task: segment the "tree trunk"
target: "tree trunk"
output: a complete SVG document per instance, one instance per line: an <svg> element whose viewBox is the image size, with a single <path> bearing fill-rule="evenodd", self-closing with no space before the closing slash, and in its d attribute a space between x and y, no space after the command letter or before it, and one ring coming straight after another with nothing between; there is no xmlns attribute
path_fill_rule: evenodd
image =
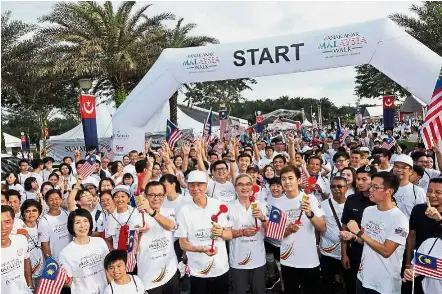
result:
<svg viewBox="0 0 442 294"><path fill-rule="evenodd" d="M46 136L45 129L47 126L47 118L46 116L42 114L40 118L41 124L41 131L42 145L40 151L40 157L42 158L46 157Z"/></svg>
<svg viewBox="0 0 442 294"><path fill-rule="evenodd" d="M171 121L173 124L178 125L177 110L178 94L178 90L177 92L175 92L169 100L170 122Z"/></svg>

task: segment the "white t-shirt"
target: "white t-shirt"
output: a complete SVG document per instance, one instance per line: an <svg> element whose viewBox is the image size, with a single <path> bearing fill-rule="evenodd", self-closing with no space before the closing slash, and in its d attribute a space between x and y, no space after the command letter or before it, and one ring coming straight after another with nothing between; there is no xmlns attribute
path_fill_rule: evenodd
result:
<svg viewBox="0 0 442 294"><path fill-rule="evenodd" d="M404 214L409 220L411 213L414 206L418 204L426 203L426 193L421 187L414 185L410 182L410 183L404 186L400 186L397 192L393 196L397 202L397 206Z"/></svg>
<svg viewBox="0 0 442 294"><path fill-rule="evenodd" d="M282 265L297 268L311 268L319 266L319 259L316 244L315 229L310 220L304 213L302 213L300 229L295 233L291 234L282 240L280 254L281 259L280 261ZM291 222L295 222L298 218L301 212L300 208L302 199L305 196L309 198L311 209L315 215L315 217L322 217L324 214L316 197L310 194L306 194L300 191L299 195L294 198L290 199L286 197L282 197L279 203L282 206L279 208L287 214L287 227Z"/></svg>
<svg viewBox="0 0 442 294"><path fill-rule="evenodd" d="M430 179L439 177L441 174L441 172L437 170L433 169L425 169L424 175L422 177L419 182L419 186L425 190L426 191L427 191Z"/></svg>
<svg viewBox="0 0 442 294"><path fill-rule="evenodd" d="M272 164L273 156L270 159L265 156L261 158L258 164L259 168L262 169L267 165Z"/></svg>
<svg viewBox="0 0 442 294"><path fill-rule="evenodd" d="M328 179L324 177L318 175L316 184L321 188L322 192L323 193L316 192L318 191L313 192L312 194L317 198L318 202L322 202L323 200L322 193L327 194L330 195L330 183Z"/></svg>
<svg viewBox="0 0 442 294"><path fill-rule="evenodd" d="M355 192L353 188L349 188L351 189L348 189L345 195L346 198L351 195L355 194Z"/></svg>
<svg viewBox="0 0 442 294"><path fill-rule="evenodd" d="M129 226L129 230L134 230L136 226L142 227L142 214L138 210L128 206L128 210L123 213L118 213L116 209L114 213L113 213L107 217L106 237L112 237L113 241L113 248L116 249L118 248L118 244L121 225L122 226L127 224Z"/></svg>
<svg viewBox="0 0 442 294"><path fill-rule="evenodd" d="M43 182L43 179L41 175L40 174L32 173L31 172L31 177L37 178L36 179L37 182L39 186L40 188Z"/></svg>
<svg viewBox="0 0 442 294"><path fill-rule="evenodd" d="M25 193L25 191L22 185L18 184L13 184L15 185L9 185L9 190L15 190L19 192L21 196L21 198L23 198Z"/></svg>
<svg viewBox="0 0 442 294"><path fill-rule="evenodd" d="M28 174L19 173L18 176L18 180L20 184L20 185L24 187L24 183L27 178L31 177L31 172L26 173Z"/></svg>
<svg viewBox="0 0 442 294"><path fill-rule="evenodd" d="M23 293L32 293L28 288L24 274L24 260L29 258L30 256L28 249L28 242L26 237L22 235L11 235L10 236L11 243L9 247L1 248L1 287L2 293L8 294Z"/></svg>
<svg viewBox="0 0 442 294"><path fill-rule="evenodd" d="M401 268L406 241L409 231L409 224L405 215L396 207L386 211L379 211L377 206L366 207L363 213L361 224L365 234L379 243L384 244L385 240L390 240L400 245L397 248L389 258L383 257L366 244L364 244L360 267L357 278L361 281L364 288L372 289L382 294L401 294Z"/></svg>
<svg viewBox="0 0 442 294"><path fill-rule="evenodd" d="M104 294L144 294L145 292L145 288L142 281L141 280L138 276L134 275L129 275L130 277L130 282L127 284L123 285L119 285L117 284L113 281L107 286L104 292Z"/></svg>
<svg viewBox="0 0 442 294"><path fill-rule="evenodd" d="M170 208L174 209L175 213L176 214L184 205L190 201L192 201L192 197L190 195L188 196L183 196L182 194L178 194L178 196L175 200L171 201L169 201L167 197L164 198L164 202L163 203L162 208ZM177 215L174 215L174 219L176 216Z"/></svg>
<svg viewBox="0 0 442 294"><path fill-rule="evenodd" d="M437 258L442 259L442 241L438 237L436 242L436 238L429 238L422 243L417 252ZM442 280L429 277L425 276L422 282L422 287L425 294L429 294L442 293ZM429 252L434 243L434 246L429 254Z"/></svg>
<svg viewBox="0 0 442 294"><path fill-rule="evenodd" d="M263 266L266 262L266 255L264 245L264 230L262 227L261 222L259 219L257 223L258 224L259 230L255 236L247 237L245 236L232 239L229 243L229 262L231 267L237 269L254 269ZM255 226L255 218L252 217L252 206L251 204L247 210L237 199L235 202L229 205L228 217L232 228L236 230L252 226ZM257 204L261 209L263 214L266 215L267 211L265 203L257 202Z"/></svg>
<svg viewBox="0 0 442 294"><path fill-rule="evenodd" d="M24 228L28 231L29 237L28 241L28 245L32 270L32 277L35 278L40 277L42 273L44 261L45 261L41 245L41 242L49 242L49 229L47 221L45 219L41 219L34 228L30 228L25 226Z"/></svg>
<svg viewBox="0 0 442 294"><path fill-rule="evenodd" d="M46 220L49 228L49 237L51 253L53 258L59 263L59 256L61 251L72 241L72 237L67 229L68 213L64 210L61 209L59 216L54 216L46 214L41 218Z"/></svg>
<svg viewBox="0 0 442 294"><path fill-rule="evenodd" d="M59 257L61 266L65 268L68 276L72 278L71 291L72 294L102 294L107 284L104 266L104 258L110 252L104 240L98 237L89 237L89 244L81 245L77 244L73 241L66 246L61 252Z"/></svg>
<svg viewBox="0 0 442 294"><path fill-rule="evenodd" d="M138 265L138 273L147 290L159 287L167 283L177 272L177 264L178 264L174 248L174 240L173 231L167 231L159 225L159 223L153 218L147 215L145 221L149 224L150 229L142 235L139 246L139 250L137 255ZM160 214L165 217L174 220L175 211L171 208L162 208L160 210Z"/></svg>
<svg viewBox="0 0 442 294"><path fill-rule="evenodd" d="M340 204L331 197L331 198L322 201L321 205L324 212L325 219L327 231L321 234L319 247L321 254L327 256L340 260L341 260L341 240L339 236L339 228L330 205L329 199L331 199L332 203L337 215L339 223L341 219L345 203Z"/></svg>
<svg viewBox="0 0 442 294"><path fill-rule="evenodd" d="M16 216L14 219L13 230L12 228L11 234L16 234L16 233L19 228L23 228L24 227L24 223L22 219Z"/></svg>
<svg viewBox="0 0 442 294"><path fill-rule="evenodd" d="M231 181L226 181L226 182L222 184L213 180L209 179L209 181L207 189L207 195L211 198L217 199L221 201L226 204L233 203L236 199L236 192L234 186Z"/></svg>
<svg viewBox="0 0 442 294"><path fill-rule="evenodd" d="M212 223L211 219L212 215L216 215L219 211L222 201L207 197L207 203L205 208L199 207L192 201L184 206L179 212L177 217L178 227L175 233L175 237L182 238L187 238L190 243L195 246L210 246L212 241L211 236ZM196 252L187 252L188 262L191 276L206 278L221 276L229 270L229 265L225 241L221 238L216 238L214 247L219 251L213 256L209 256L204 253ZM221 213L218 218L218 224L223 227L230 227L230 224L225 213Z"/></svg>
<svg viewBox="0 0 442 294"><path fill-rule="evenodd" d="M41 176L43 180L44 181L48 181L50 175L53 173L54 169L53 169L49 171L45 169L44 168L41 172Z"/></svg>
<svg viewBox="0 0 442 294"><path fill-rule="evenodd" d="M379 169L376 171L381 172L390 172L392 170L392 166L388 167L390 168L384 169Z"/></svg>

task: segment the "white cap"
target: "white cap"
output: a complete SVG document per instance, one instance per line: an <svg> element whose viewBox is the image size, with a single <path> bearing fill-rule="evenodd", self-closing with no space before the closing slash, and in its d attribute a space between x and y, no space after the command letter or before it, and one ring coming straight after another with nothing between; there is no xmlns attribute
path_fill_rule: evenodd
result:
<svg viewBox="0 0 442 294"><path fill-rule="evenodd" d="M125 192L130 198L130 194L131 195L129 186L125 185L117 185L112 191L111 193L113 197L117 192Z"/></svg>
<svg viewBox="0 0 442 294"><path fill-rule="evenodd" d="M205 173L202 171L196 170L189 173L187 182L190 183L207 183L207 177Z"/></svg>
<svg viewBox="0 0 442 294"><path fill-rule="evenodd" d="M401 162L407 164L411 167L413 167L413 161L411 157L407 155L403 154L400 155L399 155L395 158L394 162Z"/></svg>
<svg viewBox="0 0 442 294"><path fill-rule="evenodd" d="M367 147L361 147L359 150L362 152L370 152L369 148Z"/></svg>
<svg viewBox="0 0 442 294"><path fill-rule="evenodd" d="M301 150L300 153L304 153L308 151L312 150L314 149L308 146L304 146Z"/></svg>
<svg viewBox="0 0 442 294"><path fill-rule="evenodd" d="M89 176L87 178L82 181L82 185L85 187L92 185L96 187L97 189L99 185L99 181L96 178Z"/></svg>

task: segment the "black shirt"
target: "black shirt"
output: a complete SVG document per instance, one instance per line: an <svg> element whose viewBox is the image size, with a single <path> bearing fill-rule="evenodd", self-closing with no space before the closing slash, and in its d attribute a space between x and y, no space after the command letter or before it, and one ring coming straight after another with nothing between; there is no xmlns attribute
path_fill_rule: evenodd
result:
<svg viewBox="0 0 442 294"><path fill-rule="evenodd" d="M341 220L342 224L347 224L350 220L354 220L360 227L363 214L365 208L371 206L375 205L375 203L371 202L368 197L365 197L361 192L348 196L345 203ZM348 255L352 258L359 259L362 254L363 245L356 242L350 242L350 246L348 250Z"/></svg>
<svg viewBox="0 0 442 294"><path fill-rule="evenodd" d="M427 238L436 238L442 236L442 229L441 225L436 222L435 220L430 218L425 215L425 212L427 208L427 204L426 203L422 204L417 204L412 210L410 217L409 227L410 231L413 230L416 232L416 250Z"/></svg>

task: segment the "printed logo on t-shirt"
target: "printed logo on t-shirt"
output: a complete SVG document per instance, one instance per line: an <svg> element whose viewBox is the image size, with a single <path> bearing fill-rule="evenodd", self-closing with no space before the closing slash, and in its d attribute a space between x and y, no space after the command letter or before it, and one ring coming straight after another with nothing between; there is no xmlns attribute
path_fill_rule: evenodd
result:
<svg viewBox="0 0 442 294"><path fill-rule="evenodd" d="M238 262L238 265L247 265L251 260L251 252L250 250L248 254L246 254L246 257L240 262Z"/></svg>
<svg viewBox="0 0 442 294"><path fill-rule="evenodd" d="M19 248L17 251L17 255L20 256L23 254L23 248Z"/></svg>
<svg viewBox="0 0 442 294"><path fill-rule="evenodd" d="M289 246L285 249L286 250L281 251L280 258L284 260L286 260L292 255L294 246L293 243Z"/></svg>
<svg viewBox="0 0 442 294"><path fill-rule="evenodd" d="M163 250L167 247L169 243L169 239L165 237L162 237L158 239L154 239L149 246L149 249L153 251L154 252L162 251Z"/></svg>
<svg viewBox="0 0 442 294"><path fill-rule="evenodd" d="M400 235L402 237L406 238L407 236L407 232L405 228L397 227L399 228L396 228L394 232L396 233L394 234Z"/></svg>
<svg viewBox="0 0 442 294"><path fill-rule="evenodd" d="M202 228L204 229L199 229L195 232L194 237L200 241L205 241L210 240L211 232L211 228Z"/></svg>
<svg viewBox="0 0 442 294"><path fill-rule="evenodd" d="M79 267L82 268L91 267L97 264L97 263L101 263L103 259L101 254L93 253L91 254L89 254L81 258L80 262L79 263Z"/></svg>
<svg viewBox="0 0 442 294"><path fill-rule="evenodd" d="M213 257L208 265L204 270L200 271L199 270L199 274L207 275L214 267L214 263L215 261Z"/></svg>
<svg viewBox="0 0 442 294"><path fill-rule="evenodd" d="M14 258L16 259L9 260L1 265L1 272L2 278L3 280L3 276L10 274L8 273L12 273L15 271L20 268L23 261L19 258Z"/></svg>
<svg viewBox="0 0 442 294"><path fill-rule="evenodd" d="M372 221L369 221L365 226L365 232L368 234L377 235L381 233L381 232L385 227L385 225L383 223L379 224Z"/></svg>
<svg viewBox="0 0 442 294"><path fill-rule="evenodd" d="M151 283L157 283L162 281L166 275L167 272L166 267L165 265L163 268L162 266L160 273L156 278L151 281Z"/></svg>

